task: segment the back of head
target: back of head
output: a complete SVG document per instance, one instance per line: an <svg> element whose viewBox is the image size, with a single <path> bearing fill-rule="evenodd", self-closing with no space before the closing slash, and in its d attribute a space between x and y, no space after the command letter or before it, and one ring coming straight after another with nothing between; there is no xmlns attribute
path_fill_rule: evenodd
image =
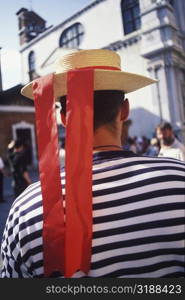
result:
<svg viewBox="0 0 185 300"><path fill-rule="evenodd" d="M117 115L121 108L122 104L124 100L124 93L123 91L111 90L100 90L98 91L94 91L94 131L101 127L102 126L106 126L108 129L113 130L114 128L115 120ZM62 107L61 111L65 116L66 114L66 96L62 96L64 97L60 97L60 102Z"/></svg>
<svg viewBox="0 0 185 300"><path fill-rule="evenodd" d="M157 129L163 130L167 129L172 130L172 127L170 123L168 122L161 122L157 127Z"/></svg>

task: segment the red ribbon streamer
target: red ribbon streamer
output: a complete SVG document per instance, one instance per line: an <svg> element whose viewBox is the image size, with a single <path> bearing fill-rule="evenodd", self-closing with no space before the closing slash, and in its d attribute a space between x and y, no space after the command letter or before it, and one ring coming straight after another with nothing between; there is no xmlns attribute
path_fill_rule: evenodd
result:
<svg viewBox="0 0 185 300"><path fill-rule="evenodd" d="M91 257L92 229L92 166L93 120L93 96L94 74L94 70L77 70L68 72L67 77L67 88L68 92L67 101L66 130L66 224L65 247L65 258L66 262L65 271L66 277L71 277L76 270L81 270L87 273L90 268Z"/></svg>
<svg viewBox="0 0 185 300"><path fill-rule="evenodd" d="M59 151L58 142L58 136L55 112L55 102L53 90L53 75L47 75L34 81L33 90L35 100L36 118L36 126L38 142L39 164L40 177L43 203L43 241L44 263L44 273L45 277L49 277L55 271L64 271L64 217L61 181L60 176Z"/></svg>
<svg viewBox="0 0 185 300"><path fill-rule="evenodd" d="M54 271L59 271L67 277L71 277L77 270L81 270L86 273L90 270L91 254L92 232L92 152L93 130L93 94L94 74L94 70L76 70L68 73L67 87L68 87L67 107L66 126L66 225L64 222L64 214L60 173L58 145L58 137L55 110L55 102L53 90L53 75L49 75L35 80L33 87L33 91L35 100L36 116L36 122L38 142L40 178L43 202L43 241L44 263L44 273L45 277L49 277Z"/></svg>

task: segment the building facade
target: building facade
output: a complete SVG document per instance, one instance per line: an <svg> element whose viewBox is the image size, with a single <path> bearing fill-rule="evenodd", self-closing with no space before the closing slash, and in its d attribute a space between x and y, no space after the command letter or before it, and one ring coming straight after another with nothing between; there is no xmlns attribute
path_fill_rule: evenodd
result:
<svg viewBox="0 0 185 300"><path fill-rule="evenodd" d="M97 0L92 2L86 7L56 26L46 29L42 22L42 30L38 31L40 20L28 23L20 29L19 33L21 41L22 73L22 81L24 85L35 77L47 74L54 71L53 64L59 54L66 51L71 48L78 48L82 49L99 48L111 49L119 53L122 58L122 69L129 72L134 72L150 76L159 80L157 84L137 91L128 95L130 101L132 125L130 134L140 136L145 135L151 138L155 127L162 119L171 122L174 128L181 138L184 139L185 129L185 35L185 1L181 0ZM31 12L22 10L18 14L19 24L22 17ZM36 30L32 34L32 38L22 37L28 34L30 27L33 31L34 25Z"/></svg>

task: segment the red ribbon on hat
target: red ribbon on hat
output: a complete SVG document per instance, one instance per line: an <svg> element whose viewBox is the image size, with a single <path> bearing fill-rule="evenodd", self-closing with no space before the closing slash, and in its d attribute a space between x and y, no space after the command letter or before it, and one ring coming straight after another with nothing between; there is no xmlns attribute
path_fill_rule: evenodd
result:
<svg viewBox="0 0 185 300"><path fill-rule="evenodd" d="M65 166L66 176L66 182L65 186L66 192L66 217L64 213L61 180L60 175L58 137L55 110L55 102L53 88L54 75L49 75L35 80L33 87L33 92L35 101L36 117L36 128L38 140L39 163L39 167L43 204L43 236L44 276L49 277L54 271L59 271L66 277L71 277L77 270L81 270L86 273L90 270L92 234L92 153L93 131L93 95L94 71L90 69L85 70L77 70L68 72L67 79L67 87L68 91L67 102L66 129L66 162Z"/></svg>
<svg viewBox="0 0 185 300"><path fill-rule="evenodd" d="M94 70L77 70L68 72L67 77L67 92L68 90L67 101L66 130L66 230L65 241L66 245L65 249L66 271L66 276L69 277L77 270L81 270L88 274L90 268L92 235L92 161L93 139L93 100Z"/></svg>
<svg viewBox="0 0 185 300"><path fill-rule="evenodd" d="M39 163L39 168L43 205L43 244L44 266L44 273L46 277L50 277L51 273L57 270L64 270L64 263L63 259L64 255L64 236L65 232L64 217L63 201L61 184L59 158L58 136L55 112L55 102L53 88L53 75L49 75L35 80L33 84L33 89L36 118L36 128L38 145Z"/></svg>

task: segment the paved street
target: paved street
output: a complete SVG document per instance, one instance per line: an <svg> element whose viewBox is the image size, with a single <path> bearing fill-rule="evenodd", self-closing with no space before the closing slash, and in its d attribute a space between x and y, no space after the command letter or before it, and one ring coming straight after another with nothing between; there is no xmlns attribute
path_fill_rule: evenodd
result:
<svg viewBox="0 0 185 300"><path fill-rule="evenodd" d="M11 177L5 177L4 180L4 196L5 202L1 203L0 204L0 244L1 242L3 233L5 225L8 215L9 211L14 200L13 190L11 186ZM36 182L38 179L38 172L34 170L29 172L32 179L32 182ZM1 266L1 257L0 259L0 268Z"/></svg>

